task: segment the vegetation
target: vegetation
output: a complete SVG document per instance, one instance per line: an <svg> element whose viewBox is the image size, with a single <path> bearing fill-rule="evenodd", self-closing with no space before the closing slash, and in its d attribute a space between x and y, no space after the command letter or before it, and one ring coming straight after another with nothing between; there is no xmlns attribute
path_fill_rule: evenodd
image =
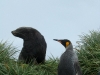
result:
<svg viewBox="0 0 100 75"><path fill-rule="evenodd" d="M34 65L30 65L19 63L16 61L15 60L12 55L15 53L16 53L16 48L12 47L12 44L9 45L7 42L2 43L4 42L0 42L0 75L57 75L57 71L58 59L56 58L57 59L53 58L48 58L50 59L46 60L45 64L40 64L36 65L32 64Z"/></svg>
<svg viewBox="0 0 100 75"><path fill-rule="evenodd" d="M87 34L80 35L80 41L77 41L78 45L76 47L77 52L80 63L82 69L83 75L97 75L98 71L100 71L100 31L93 31L95 30L91 31L89 32L91 33Z"/></svg>

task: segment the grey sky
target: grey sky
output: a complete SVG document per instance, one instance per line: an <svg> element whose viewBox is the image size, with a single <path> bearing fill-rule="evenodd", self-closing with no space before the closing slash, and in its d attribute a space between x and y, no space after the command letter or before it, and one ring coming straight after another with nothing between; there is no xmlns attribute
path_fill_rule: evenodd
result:
<svg viewBox="0 0 100 75"><path fill-rule="evenodd" d="M55 39L68 39L72 41L73 45L76 45L76 41L80 40L78 35L80 35L83 33L88 33L89 30L95 30L100 28L100 0L0 0L0 36L0 40L8 40L10 44L11 43L13 42L13 46L18 47L19 50L21 50L23 42L23 40L19 38L15 37L11 34L11 31L16 29L17 28L22 26L26 26L35 28L41 32L44 36L46 40L47 44L47 54L46 58L49 58L47 57L52 55L51 54L55 57L60 57L60 56L64 51L65 50L63 46L59 43L52 40ZM16 57L16 58L18 57L18 53Z"/></svg>

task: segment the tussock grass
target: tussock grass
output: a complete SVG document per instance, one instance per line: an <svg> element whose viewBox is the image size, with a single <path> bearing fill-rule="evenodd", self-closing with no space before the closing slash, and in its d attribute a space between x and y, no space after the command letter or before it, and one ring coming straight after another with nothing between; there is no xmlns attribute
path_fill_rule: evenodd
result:
<svg viewBox="0 0 100 75"><path fill-rule="evenodd" d="M57 75L57 72L58 60L59 62L58 58L53 58L55 57L50 58L47 60L46 60L45 64L39 64L33 65L35 64L31 65L19 63L16 61L15 60L13 57L13 54L15 54L17 49L12 46L12 44L8 44L8 42L5 42L1 41L0 44L0 75Z"/></svg>
<svg viewBox="0 0 100 75"><path fill-rule="evenodd" d="M14 55L16 51L14 47L13 48L11 43L10 45L6 40L5 42L1 41L0 44L0 63L10 62L9 61L13 59L14 59L13 56Z"/></svg>
<svg viewBox="0 0 100 75"><path fill-rule="evenodd" d="M76 47L77 52L79 59L83 74L84 75L97 75L97 74L100 69L100 31L93 31L95 30L91 31L90 30L89 34L86 34L80 35L80 41L77 41L77 45L78 44Z"/></svg>

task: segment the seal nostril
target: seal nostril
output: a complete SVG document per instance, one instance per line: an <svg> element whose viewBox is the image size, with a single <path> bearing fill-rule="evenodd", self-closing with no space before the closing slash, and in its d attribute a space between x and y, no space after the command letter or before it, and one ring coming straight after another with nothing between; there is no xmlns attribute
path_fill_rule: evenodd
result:
<svg viewBox="0 0 100 75"><path fill-rule="evenodd" d="M12 34L14 34L14 31L11 31Z"/></svg>
<svg viewBox="0 0 100 75"><path fill-rule="evenodd" d="M13 33L13 31L10 32Z"/></svg>
<svg viewBox="0 0 100 75"><path fill-rule="evenodd" d="M53 40L58 41L57 39L53 39Z"/></svg>
<svg viewBox="0 0 100 75"><path fill-rule="evenodd" d="M16 32L15 31L11 31L12 34L15 35L16 35Z"/></svg>

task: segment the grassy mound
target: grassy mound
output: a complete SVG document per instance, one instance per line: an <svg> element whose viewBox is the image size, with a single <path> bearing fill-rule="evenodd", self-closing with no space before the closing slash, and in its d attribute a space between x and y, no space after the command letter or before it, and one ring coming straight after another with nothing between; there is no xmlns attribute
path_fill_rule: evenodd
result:
<svg viewBox="0 0 100 75"><path fill-rule="evenodd" d="M80 35L80 41L77 42L78 44L76 48L76 49L78 53L77 53L79 58L80 64L82 69L83 75L97 75L97 74L100 69L100 31L91 31L89 32L91 33L87 34Z"/></svg>
<svg viewBox="0 0 100 75"><path fill-rule="evenodd" d="M16 48L12 47L12 44L9 45L7 42L0 42L0 75L57 75L57 71L58 61L57 57L56 59L54 58L50 58L47 60L46 60L45 64L40 64L34 65L34 64L30 66L30 65L25 64L17 63L17 60L16 62L12 55L15 53L16 53Z"/></svg>

